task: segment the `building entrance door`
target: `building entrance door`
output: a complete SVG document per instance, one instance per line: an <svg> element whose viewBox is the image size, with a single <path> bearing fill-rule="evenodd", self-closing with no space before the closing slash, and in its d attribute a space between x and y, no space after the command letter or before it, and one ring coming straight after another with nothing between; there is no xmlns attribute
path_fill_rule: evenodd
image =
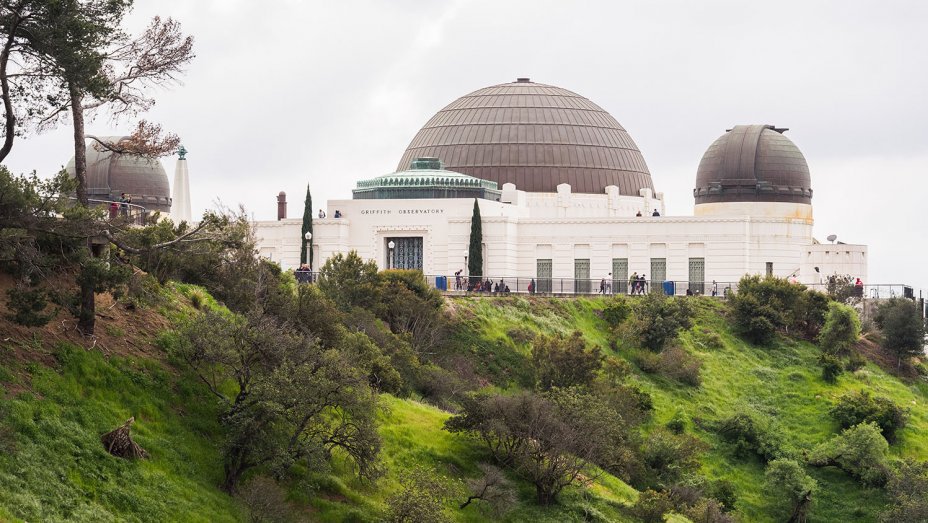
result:
<svg viewBox="0 0 928 523"><path fill-rule="evenodd" d="M393 238L386 238L386 242L388 254L388 268L395 269L404 269L423 270L423 237L395 237ZM392 250L390 247L391 243L393 246Z"/></svg>

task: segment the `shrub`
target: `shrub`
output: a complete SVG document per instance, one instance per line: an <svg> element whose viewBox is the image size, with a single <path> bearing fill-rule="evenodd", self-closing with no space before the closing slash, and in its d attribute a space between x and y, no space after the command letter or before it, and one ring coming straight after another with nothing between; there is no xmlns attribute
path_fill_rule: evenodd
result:
<svg viewBox="0 0 928 523"><path fill-rule="evenodd" d="M872 395L866 391L857 391L842 395L831 409L830 413L838 422L842 428L846 429L865 422L873 422L880 428L881 432L888 442L894 441L896 432L904 427L907 421L907 412L887 398Z"/></svg>
<svg viewBox="0 0 928 523"><path fill-rule="evenodd" d="M291 508L286 500L286 492L274 480L264 476L256 476L243 485L237 492L237 496L243 503L249 512L249 522L254 523L278 523L292 520L294 515Z"/></svg>
<svg viewBox="0 0 928 523"><path fill-rule="evenodd" d="M812 499L813 495L818 488L817 482L807 474L801 465L792 459L777 459L768 463L765 473L765 479L769 491L777 496L782 514L779 520L784 521L805 521Z"/></svg>
<svg viewBox="0 0 928 523"><path fill-rule="evenodd" d="M704 498L699 500L694 504L687 507L683 510L684 514L692 521L702 523L736 523L736 519L725 512L725 505L714 499L708 498Z"/></svg>
<svg viewBox="0 0 928 523"><path fill-rule="evenodd" d="M638 500L631 510L632 515L644 523L663 523L665 515L674 509L674 504L669 494L664 491L655 491L651 489L647 489L639 495Z"/></svg>
<svg viewBox="0 0 928 523"><path fill-rule="evenodd" d="M820 356L819 363L822 368L822 377L825 382L832 384L836 383L838 377L843 372L844 368L839 358L830 354L825 353Z"/></svg>
<svg viewBox="0 0 928 523"><path fill-rule="evenodd" d="M853 352L850 357L845 366L845 370L849 372L854 372L866 366L866 359L857 352Z"/></svg>
<svg viewBox="0 0 928 523"><path fill-rule="evenodd" d="M689 421L685 413L682 409L677 409L673 417L665 424L666 428L675 434L681 434L685 432L688 425Z"/></svg>
<svg viewBox="0 0 928 523"><path fill-rule="evenodd" d="M607 303L602 312L603 318L610 327L616 327L624 322L630 316L632 311L627 299L623 296L613 296Z"/></svg>
<svg viewBox="0 0 928 523"><path fill-rule="evenodd" d="M509 329L506 334L514 343L519 344L528 343L534 339L535 335L531 330L523 327L517 326Z"/></svg>
<svg viewBox="0 0 928 523"><path fill-rule="evenodd" d="M818 343L823 352L830 355L839 356L848 354L851 347L859 338L861 325L855 310L847 305L831 301L828 305L828 312L825 319L824 325L818 335Z"/></svg>
<svg viewBox="0 0 928 523"><path fill-rule="evenodd" d="M46 325L54 315L54 311L47 314L43 314L48 305L48 294L41 288L30 289L19 287L15 287L7 290L8 301L7 306L12 313L7 315L8 318L18 324L30 327L40 327Z"/></svg>
<svg viewBox="0 0 928 523"><path fill-rule="evenodd" d="M347 310L353 307L373 308L379 298L380 280L376 263L372 260L365 262L355 251L351 251L346 255L338 253L328 259L319 270L318 287L343 310Z"/></svg>
<svg viewBox="0 0 928 523"><path fill-rule="evenodd" d="M892 298L880 305L875 319L877 326L881 329L884 339L884 346L895 353L898 357L900 365L904 357L923 354L925 339L925 325L914 302L903 298Z"/></svg>
<svg viewBox="0 0 928 523"><path fill-rule="evenodd" d="M928 520L928 498L925 494L928 490L928 462L919 462L909 459L900 463L890 476L885 489L891 500L886 511L881 514L880 520L886 523L921 523Z"/></svg>
<svg viewBox="0 0 928 523"><path fill-rule="evenodd" d="M197 290L193 290L189 296L191 304L195 309L200 310L203 306L205 302L205 297L202 291Z"/></svg>
<svg viewBox="0 0 928 523"><path fill-rule="evenodd" d="M453 495L454 491L449 480L431 470L421 467L417 467L400 476L401 490L387 499L388 512L385 521L392 523L443 523L451 520L445 511L444 505Z"/></svg>
<svg viewBox="0 0 928 523"><path fill-rule="evenodd" d="M814 338L823 324L829 298L821 293L806 290L804 286L792 283L784 279L753 275L744 277L740 280L737 293L729 300L734 325L741 335L755 344L766 345L772 342L777 331L781 330L803 335L810 339Z"/></svg>
<svg viewBox="0 0 928 523"><path fill-rule="evenodd" d="M705 328L702 328L694 331L693 336L694 342L705 349L716 350L720 349L724 347L724 341L720 334Z"/></svg>
<svg viewBox="0 0 928 523"><path fill-rule="evenodd" d="M637 302L636 318L632 331L642 346L656 352L662 350L668 343L676 338L680 329L690 328L691 324L692 311L689 303L686 299L669 298L659 293L650 293Z"/></svg>
<svg viewBox="0 0 928 523"><path fill-rule="evenodd" d="M747 412L738 412L720 422L718 429L719 433L725 441L734 444L736 453L743 457L753 454L768 462L774 459L782 457L786 454L783 443L784 439L781 431L768 417L760 417Z"/></svg>
<svg viewBox="0 0 928 523"><path fill-rule="evenodd" d="M586 343L581 332L575 331L569 338L559 335L552 337L537 337L534 341L532 349L532 364L535 370L537 382L540 389L545 390L555 387L588 386L592 383L597 372L602 366L605 357L597 346L587 349Z"/></svg>
<svg viewBox="0 0 928 523"><path fill-rule="evenodd" d="M702 363L700 359L695 356L690 354L684 349L678 346L673 346L666 349L660 354L658 371L661 375L688 385L695 386L700 386L700 370Z"/></svg>
<svg viewBox="0 0 928 523"><path fill-rule="evenodd" d="M686 475L699 469L700 465L699 456L705 448L701 441L692 436L685 434L675 434L667 430L659 428L651 432L643 443L641 450L641 459L646 468L647 477L640 482L646 485L667 488L677 482Z"/></svg>
<svg viewBox="0 0 928 523"><path fill-rule="evenodd" d="M857 479L866 486L882 486L886 482L889 470L887 459L888 444L882 435L879 428L874 422L859 424L845 430L828 441L822 443L813 450L809 459L811 465L821 467L834 465Z"/></svg>

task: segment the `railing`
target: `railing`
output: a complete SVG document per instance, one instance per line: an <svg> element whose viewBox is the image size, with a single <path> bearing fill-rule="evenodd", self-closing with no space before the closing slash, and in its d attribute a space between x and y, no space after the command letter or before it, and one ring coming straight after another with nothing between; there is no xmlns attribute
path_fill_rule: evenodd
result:
<svg viewBox="0 0 928 523"><path fill-rule="evenodd" d="M147 224L151 213L144 207L140 205L131 203L108 200L94 199L88 199L91 206L102 208L106 211L108 216L111 221L117 221L121 220L133 225L143 226ZM68 199L76 201L76 198L71 197Z"/></svg>

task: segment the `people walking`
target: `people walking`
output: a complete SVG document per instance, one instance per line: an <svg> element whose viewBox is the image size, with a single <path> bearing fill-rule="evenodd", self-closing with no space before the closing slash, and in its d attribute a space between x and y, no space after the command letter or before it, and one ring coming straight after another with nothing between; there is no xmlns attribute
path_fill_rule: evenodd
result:
<svg viewBox="0 0 928 523"><path fill-rule="evenodd" d="M629 278L628 283L628 291L630 295L636 294L638 277L636 270Z"/></svg>
<svg viewBox="0 0 928 523"><path fill-rule="evenodd" d="M536 284L534 278L532 278L528 286L528 290L529 294L534 294L535 292Z"/></svg>

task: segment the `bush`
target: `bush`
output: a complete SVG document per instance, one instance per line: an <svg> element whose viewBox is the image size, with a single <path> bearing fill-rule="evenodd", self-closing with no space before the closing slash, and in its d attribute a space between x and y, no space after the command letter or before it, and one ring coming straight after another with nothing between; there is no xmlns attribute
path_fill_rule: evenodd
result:
<svg viewBox="0 0 928 523"><path fill-rule="evenodd" d="M632 515L644 523L663 523L665 514L674 510L674 504L669 494L664 491L655 491L651 489L647 489L639 495L638 500L631 510Z"/></svg>
<svg viewBox="0 0 928 523"><path fill-rule="evenodd" d="M641 450L641 459L646 468L647 477L641 479L638 483L653 487L669 488L685 476L698 470L700 466L699 458L705 447L701 441L692 436L685 434L675 434L667 430L659 428L652 431L643 443Z"/></svg>
<svg viewBox="0 0 928 523"><path fill-rule="evenodd" d="M613 296L607 303L602 312L603 318L610 327L616 327L624 322L631 314L632 310L627 299L623 296Z"/></svg>
<svg viewBox="0 0 928 523"><path fill-rule="evenodd" d="M444 504L453 497L454 490L448 480L432 471L421 467L416 468L403 474L400 479L401 490L387 499L388 512L385 521L392 523L443 523L451 520L445 511Z"/></svg>
<svg viewBox="0 0 928 523"><path fill-rule="evenodd" d="M886 486L887 493L891 500L886 511L881 514L880 520L886 523L921 523L928 520L928 498L925 494L928 490L928 462L917 462L913 460L907 460L900 463L891 475Z"/></svg>
<svg viewBox="0 0 928 523"><path fill-rule="evenodd" d="M684 349L678 346L673 346L663 351L660 355L658 372L662 375L669 378L691 386L699 386L701 381L700 378L701 360L695 356L690 354Z"/></svg>
<svg viewBox="0 0 928 523"><path fill-rule="evenodd" d="M765 473L765 478L768 489L778 498L781 512L780 521L805 521L812 499L813 495L818 488L817 482L807 474L801 465L792 459L777 459L768 463Z"/></svg>
<svg viewBox="0 0 928 523"><path fill-rule="evenodd" d="M243 503L249 512L249 522L254 523L278 523L293 520L293 512L286 500L286 492L274 480L264 476L256 476L243 485L237 492L237 496Z"/></svg>
<svg viewBox="0 0 928 523"><path fill-rule="evenodd" d="M810 465L821 467L828 466L836 466L859 480L863 485L879 487L886 483L889 471L887 459L888 444L882 435L878 426L874 422L859 424L845 430L828 441L819 445L813 450L809 460Z"/></svg>
<svg viewBox="0 0 928 523"><path fill-rule="evenodd" d="M822 368L822 377L825 382L832 384L836 383L838 377L843 372L844 368L840 359L828 353L820 355L819 362Z"/></svg>
<svg viewBox="0 0 928 523"><path fill-rule="evenodd" d="M894 441L897 431L905 427L907 420L907 412L886 397L872 396L866 391L858 391L842 395L829 412L844 429L852 427L861 423L870 422L876 423L881 432L888 442Z"/></svg>
<svg viewBox="0 0 928 523"><path fill-rule="evenodd" d="M850 357L845 366L845 370L849 372L854 372L866 366L866 359L857 352L853 352Z"/></svg>
<svg viewBox="0 0 928 523"><path fill-rule="evenodd" d="M555 387L589 386L602 366L605 357L598 347L593 347L588 350L582 332L576 331L568 338L558 335L551 337L537 337L534 341L532 349L532 364L535 370L537 382L540 389L545 390Z"/></svg>
<svg viewBox="0 0 928 523"><path fill-rule="evenodd" d="M638 301L635 322L631 329L641 346L656 352L662 350L668 343L676 338L680 329L690 328L691 324L692 311L689 303L686 299L669 298L659 293L651 293Z"/></svg>
<svg viewBox="0 0 928 523"><path fill-rule="evenodd" d="M714 499L709 498L705 498L699 500L694 504L685 508L683 512L692 522L707 523L736 523L736 519L725 512L725 505Z"/></svg>
<svg viewBox="0 0 928 523"><path fill-rule="evenodd" d="M903 298L891 298L879 307L875 320L877 325L882 331L885 347L893 352L898 356L900 365L904 357L914 356L923 354L925 339L925 325L914 302Z"/></svg>
<svg viewBox="0 0 928 523"><path fill-rule="evenodd" d="M760 417L747 412L738 412L720 422L718 429L719 433L725 441L734 444L736 453L743 457L755 454L767 462L781 457L785 457L784 440L781 430L767 417Z"/></svg>
<svg viewBox="0 0 928 523"><path fill-rule="evenodd" d="M856 342L860 334L861 324L856 312L852 307L832 301L828 306L828 310L824 324L818 336L818 344L824 353L835 356L842 356L849 353L852 345Z"/></svg>
<svg viewBox="0 0 928 523"><path fill-rule="evenodd" d="M824 322L828 304L828 296L814 291L807 291L806 287L779 278L754 276L744 276L740 281L737 292L729 301L734 325L741 335L753 343L761 345L771 344L778 330L802 335L812 340L818 333Z"/></svg>
<svg viewBox="0 0 928 523"><path fill-rule="evenodd" d="M7 306L12 313L6 316L16 323L24 326L33 327L40 327L46 325L54 315L54 311L47 314L43 314L48 305L48 294L41 288L30 289L17 287L7 290L8 301Z"/></svg>

